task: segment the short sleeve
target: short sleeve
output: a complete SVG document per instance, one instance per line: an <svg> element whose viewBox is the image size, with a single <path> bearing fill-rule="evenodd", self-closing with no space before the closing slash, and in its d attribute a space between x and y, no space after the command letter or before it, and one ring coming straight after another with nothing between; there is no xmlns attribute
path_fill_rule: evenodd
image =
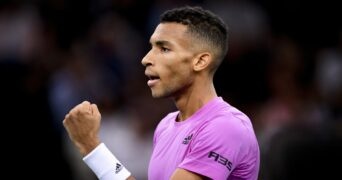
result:
<svg viewBox="0 0 342 180"><path fill-rule="evenodd" d="M238 118L228 118L225 116L220 116L203 125L198 131L189 145L190 145L189 153L178 167L214 179L220 180L227 179L228 177L239 162L240 157L244 154L246 141L248 139L246 129Z"/></svg>

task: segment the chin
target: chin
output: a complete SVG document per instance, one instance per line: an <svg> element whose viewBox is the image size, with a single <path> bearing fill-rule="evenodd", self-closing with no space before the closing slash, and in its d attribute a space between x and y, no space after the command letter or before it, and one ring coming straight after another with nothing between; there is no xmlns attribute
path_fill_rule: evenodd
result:
<svg viewBox="0 0 342 180"><path fill-rule="evenodd" d="M152 90L152 97L155 98L166 98L171 96L171 95L166 93L160 92L153 92Z"/></svg>
<svg viewBox="0 0 342 180"><path fill-rule="evenodd" d="M152 97L155 98L163 98L166 97L161 94L157 94L152 92Z"/></svg>

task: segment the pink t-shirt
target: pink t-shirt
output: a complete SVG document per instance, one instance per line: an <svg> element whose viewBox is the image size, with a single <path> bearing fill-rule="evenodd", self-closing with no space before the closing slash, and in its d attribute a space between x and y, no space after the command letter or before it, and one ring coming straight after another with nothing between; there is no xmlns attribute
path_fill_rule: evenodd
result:
<svg viewBox="0 0 342 180"><path fill-rule="evenodd" d="M224 101L221 97L217 97L206 104L185 121L179 122L175 121L179 112L174 112L167 115L159 124L154 135L154 142L153 153L150 162L148 176L149 180L168 180L176 169L180 168L188 170L216 180L235 179L256 180L258 177L260 158L259 147L250 119L244 114Z"/></svg>

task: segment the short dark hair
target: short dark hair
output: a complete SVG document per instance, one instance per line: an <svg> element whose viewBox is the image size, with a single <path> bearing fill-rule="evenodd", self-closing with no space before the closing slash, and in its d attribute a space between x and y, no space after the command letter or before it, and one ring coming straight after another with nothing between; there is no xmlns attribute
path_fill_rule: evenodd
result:
<svg viewBox="0 0 342 180"><path fill-rule="evenodd" d="M188 31L198 39L202 40L202 41L207 43L209 47L213 47L216 57L216 62L214 66L214 71L215 71L226 55L228 48L228 36L227 27L223 20L219 17L210 11L209 10L205 10L201 7L197 6L192 7L190 6L180 7L176 8L166 11L161 15L160 20L161 23L174 22L182 24L188 26Z"/></svg>

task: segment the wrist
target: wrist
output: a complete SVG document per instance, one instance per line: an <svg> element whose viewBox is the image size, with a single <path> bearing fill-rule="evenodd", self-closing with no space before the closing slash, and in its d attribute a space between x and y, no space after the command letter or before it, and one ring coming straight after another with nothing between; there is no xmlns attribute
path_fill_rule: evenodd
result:
<svg viewBox="0 0 342 180"><path fill-rule="evenodd" d="M104 143L100 143L97 147L83 158L83 160L88 166L96 175L100 180L120 180L127 179L131 174L123 165L109 150L105 145Z"/></svg>
<svg viewBox="0 0 342 180"><path fill-rule="evenodd" d="M95 141L90 141L86 143L76 143L76 147L77 147L81 155L84 157L91 152L102 143L98 140L93 140Z"/></svg>

